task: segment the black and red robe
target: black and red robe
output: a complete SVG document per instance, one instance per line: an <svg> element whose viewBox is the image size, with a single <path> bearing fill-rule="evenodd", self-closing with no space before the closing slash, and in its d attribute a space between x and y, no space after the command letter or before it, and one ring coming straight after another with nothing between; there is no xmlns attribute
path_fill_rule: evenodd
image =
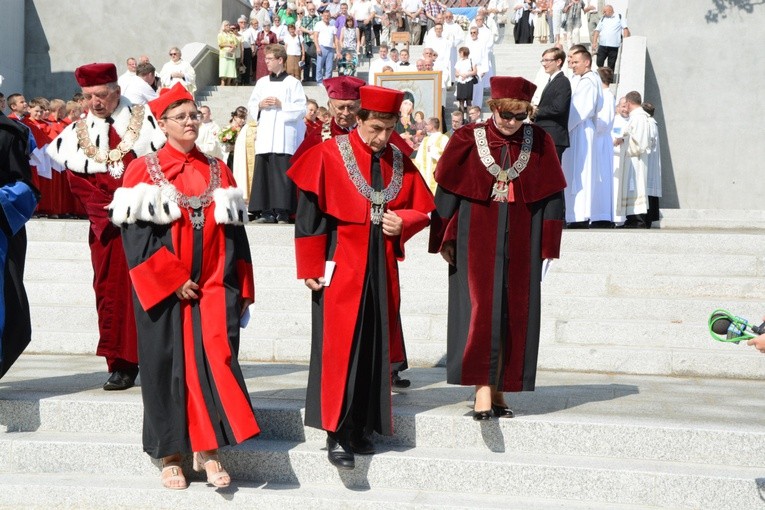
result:
<svg viewBox="0 0 765 510"><path fill-rule="evenodd" d="M454 132L435 170L437 211L432 215L429 252L438 253L447 241L455 244L455 266L450 265L447 340L447 383L464 385L494 385L500 391L534 390L539 342L540 320L540 282L543 259L558 258L565 210L562 192L566 185L552 138L540 128L533 126L533 143L529 162L519 176L510 182L512 200L505 203L492 201L491 194L495 179L479 158L474 133L476 127L485 125L491 153L497 163L507 169L520 155L523 127L510 137L502 136L491 119L485 124L469 124Z"/></svg>
<svg viewBox="0 0 765 510"><path fill-rule="evenodd" d="M213 202L202 210L205 219L203 229L192 227L189 210L181 208L154 184L148 172L146 158L139 158L130 165L125 173L123 187L116 191L109 210L113 222L120 226L133 289L144 412L144 450L156 459L179 452L210 450L239 443L260 433L237 358L239 345L239 323L244 299L254 299L253 273L249 247L243 222L247 217L241 190L237 189L231 172L220 159L221 183L213 194ZM211 175L208 158L196 148L186 155L168 144L156 153L160 166L169 183L187 196L200 196L207 189ZM180 300L174 292L190 278L199 285L197 300Z"/></svg>
<svg viewBox="0 0 765 510"><path fill-rule="evenodd" d="M316 278L325 274L325 261L332 260L337 265L330 285L313 294L312 349L306 403L306 425L334 432L349 422L356 429L373 430L388 435L393 434L390 394L390 359L402 354L391 352L398 346L403 346L400 313L400 296L397 260L404 260L404 243L428 224L428 214L434 207L432 195L417 169L407 157L402 157L404 171L401 191L386 207L404 219L402 233L395 237L384 236L381 228L370 221L370 202L360 194L350 179L337 144L337 138L333 138L307 151L291 167L288 174L300 190L295 239L298 279ZM389 145L381 154L373 154L354 129L348 137L361 174L374 189L385 189L393 175L393 147Z"/></svg>

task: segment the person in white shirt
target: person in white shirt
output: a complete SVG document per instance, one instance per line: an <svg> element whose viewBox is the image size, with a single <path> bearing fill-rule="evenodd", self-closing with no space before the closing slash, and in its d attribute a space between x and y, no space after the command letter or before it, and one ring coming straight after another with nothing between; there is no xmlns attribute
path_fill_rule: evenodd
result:
<svg viewBox="0 0 765 510"><path fill-rule="evenodd" d="M451 76L452 72L450 59L452 48L452 41L443 35L443 24L438 23L432 28L435 32L428 42L425 46L432 49L436 53L436 58L434 62L433 69L442 72L442 87L446 87L451 86Z"/></svg>
<svg viewBox="0 0 765 510"><path fill-rule="evenodd" d="M480 110L483 104L483 94L485 86L488 85L489 79L488 74L490 70L490 61L487 46L485 42L479 38L479 27L471 27L469 30L469 37L464 44L469 50L469 54L473 64L477 66L478 74L478 81L473 88L473 95L471 103Z"/></svg>
<svg viewBox="0 0 765 510"><path fill-rule="evenodd" d="M136 75L128 79L125 87L121 89L122 95L128 99L133 104L140 104L144 105L158 97L157 93L152 87L155 80L155 69L153 65L149 63L139 64L136 68Z"/></svg>
<svg viewBox="0 0 765 510"><path fill-rule="evenodd" d="M272 24L271 31L277 36L277 42L283 44L284 39L288 32L288 27L282 23L280 16L274 16L273 26Z"/></svg>
<svg viewBox="0 0 765 510"><path fill-rule="evenodd" d="M118 79L118 84L120 88L124 90L128 82L132 77L136 76L136 70L137 62L135 58L129 57L126 61L127 68L126 72L121 75Z"/></svg>
<svg viewBox="0 0 765 510"><path fill-rule="evenodd" d="M336 39L337 30L334 24L331 20L329 11L325 9L321 14L321 20L314 25L313 38L317 52L316 77L317 84L321 84L325 78L331 78L336 55L339 51L337 37Z"/></svg>
<svg viewBox="0 0 765 510"><path fill-rule="evenodd" d="M249 27L241 33L244 50L244 57L247 75L244 79L247 82L242 84L248 85L252 83L255 73L255 58L256 40L257 36L260 31L258 18L251 18L249 21ZM248 49L249 47L249 68L247 61Z"/></svg>
<svg viewBox="0 0 765 510"><path fill-rule="evenodd" d="M448 141L449 137L441 132L440 127L440 120L436 117L432 117L426 121L425 127L426 135L419 146L415 157L414 162L432 193L435 193L437 186L434 176L434 172L438 161L442 155Z"/></svg>
<svg viewBox="0 0 765 510"><path fill-rule="evenodd" d="M402 0L401 7L405 14L407 29L410 34L410 40L411 44L416 45L420 43L422 26L420 23L420 18L424 16L424 8L422 0Z"/></svg>
<svg viewBox="0 0 765 510"><path fill-rule="evenodd" d="M182 83L187 90L193 95L196 89L195 80L195 71L192 66L181 58L181 50L176 47L172 47L169 52L171 60L162 67L160 74L161 84L163 88L171 88L177 82Z"/></svg>
<svg viewBox="0 0 765 510"><path fill-rule="evenodd" d="M375 85L375 74L383 72L383 69L387 66L391 67L395 72L397 69L397 65L388 57L389 49L387 45L382 44L379 48L378 58L371 61L369 65L368 80L368 84Z"/></svg>
<svg viewBox="0 0 765 510"><path fill-rule="evenodd" d="M372 54L373 23L375 16L375 11L371 1L367 0L355 0L350 8L349 12L357 22L357 26L364 37L365 45L364 52L366 57L371 58Z"/></svg>
<svg viewBox="0 0 765 510"><path fill-rule="evenodd" d="M197 147L204 153L213 157L222 158L222 153L218 139L218 135L220 131L219 125L212 120L210 107L203 105L199 107L199 112L201 116L201 122L199 126L198 136L196 142Z"/></svg>

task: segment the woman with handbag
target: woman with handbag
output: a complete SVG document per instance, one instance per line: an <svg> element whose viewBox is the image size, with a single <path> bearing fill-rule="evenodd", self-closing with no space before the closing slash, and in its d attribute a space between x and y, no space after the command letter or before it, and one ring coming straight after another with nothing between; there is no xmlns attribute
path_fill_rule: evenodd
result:
<svg viewBox="0 0 765 510"><path fill-rule="evenodd" d="M473 90L474 86L478 81L478 67L475 65L470 57L470 49L464 46L459 48L458 52L459 58L455 65L456 97L458 104L458 109L466 116L468 108L472 105Z"/></svg>
<svg viewBox="0 0 765 510"><path fill-rule="evenodd" d="M217 41L219 49L219 75L221 82L221 86L234 85L238 75L236 52L241 42L231 30L229 21L224 20L221 25L221 29L217 37Z"/></svg>

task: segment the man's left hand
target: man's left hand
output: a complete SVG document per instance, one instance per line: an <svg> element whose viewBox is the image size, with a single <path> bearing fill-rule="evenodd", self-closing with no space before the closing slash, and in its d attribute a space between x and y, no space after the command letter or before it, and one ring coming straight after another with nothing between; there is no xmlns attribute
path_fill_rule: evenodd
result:
<svg viewBox="0 0 765 510"><path fill-rule="evenodd" d="M391 211L387 211L383 214L382 229L384 234L392 237L400 235L402 231L403 227L403 219L396 214L395 212Z"/></svg>

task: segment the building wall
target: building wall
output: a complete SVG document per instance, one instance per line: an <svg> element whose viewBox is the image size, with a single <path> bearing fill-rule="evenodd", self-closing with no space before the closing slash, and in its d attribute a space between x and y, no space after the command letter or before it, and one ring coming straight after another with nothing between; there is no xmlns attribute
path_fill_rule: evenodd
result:
<svg viewBox="0 0 765 510"><path fill-rule="evenodd" d="M2 3L2 16L0 16L0 56L0 74L4 79L0 90L6 97L10 94L23 91L24 47L24 0L13 0Z"/></svg>
<svg viewBox="0 0 765 510"><path fill-rule="evenodd" d="M665 207L688 209L765 209L762 197L763 183L761 164L765 159L765 67L759 58L761 48L765 46L765 4L748 0L727 1L699 0L688 2L668 2L661 0L642 0L629 3L629 22L633 34L647 36L647 54L645 99L657 105L657 119L662 129L662 164Z"/></svg>
<svg viewBox="0 0 765 510"><path fill-rule="evenodd" d="M78 90L73 74L74 68L89 62L115 62L120 74L125 71L125 60L145 53L159 70L169 59L168 49L173 46L181 47L192 42L200 42L217 47L216 39L223 17L234 20L241 14L249 14L249 2L238 0L196 0L192 2L177 0L121 0L103 1L81 0L27 0L23 26L25 30L25 61L24 90L28 97L39 95L68 98Z"/></svg>

